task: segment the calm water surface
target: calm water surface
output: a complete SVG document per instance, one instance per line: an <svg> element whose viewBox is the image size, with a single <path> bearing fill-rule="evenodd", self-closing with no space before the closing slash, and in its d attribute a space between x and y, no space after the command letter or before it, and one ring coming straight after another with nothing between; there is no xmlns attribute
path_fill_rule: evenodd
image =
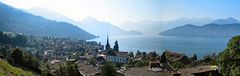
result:
<svg viewBox="0 0 240 76"><path fill-rule="evenodd" d="M155 51L161 54L163 51L168 50L186 54L186 55L191 56L196 53L197 54L199 58L201 58L205 55L206 55L216 52L214 53L218 53L222 51L226 48L227 42L228 42L230 38L215 38L197 37L183 37L165 36L151 36L140 35L136 36L111 36L110 35L109 40L112 48L115 40L119 40L118 41L120 48L121 51L131 51L136 52L137 50L149 52L151 51ZM92 41L97 41L102 43L104 46L106 43L106 37L102 37L95 39Z"/></svg>

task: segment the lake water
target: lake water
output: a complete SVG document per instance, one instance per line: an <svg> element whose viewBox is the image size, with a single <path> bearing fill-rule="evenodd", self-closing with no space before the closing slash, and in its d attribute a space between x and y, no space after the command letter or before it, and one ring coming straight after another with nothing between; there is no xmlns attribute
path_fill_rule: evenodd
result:
<svg viewBox="0 0 240 76"><path fill-rule="evenodd" d="M165 36L151 36L139 35L137 36L111 36L110 35L109 40L112 48L116 39L117 40L118 40L120 51L131 51L135 52L138 50L148 52L155 51L160 54L164 51L167 50L169 50L177 52L186 54L186 55L191 57L193 54L197 54L198 58L202 58L204 56L209 54L222 52L225 49L228 42L230 38L217 38L191 37L183 37ZM106 37L101 37L103 38L98 38L93 40L93 41L97 41L102 43L104 46L106 43Z"/></svg>

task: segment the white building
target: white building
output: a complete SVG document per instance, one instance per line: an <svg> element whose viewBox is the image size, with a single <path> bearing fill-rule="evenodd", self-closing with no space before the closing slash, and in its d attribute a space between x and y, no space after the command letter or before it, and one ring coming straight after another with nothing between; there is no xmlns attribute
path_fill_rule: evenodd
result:
<svg viewBox="0 0 240 76"><path fill-rule="evenodd" d="M98 56L100 56L104 58L106 58L104 59L108 62L121 63L128 63L129 57L128 52L121 52L117 50L112 49L110 46L109 41L107 36L107 43L105 47L105 49L106 50L99 52ZM115 43L115 45L117 44L119 43Z"/></svg>
<svg viewBox="0 0 240 76"><path fill-rule="evenodd" d="M129 58L128 53L129 52L125 52L111 51L102 51L97 55L100 56L104 57L106 61L110 62L121 63L128 63Z"/></svg>
<svg viewBox="0 0 240 76"><path fill-rule="evenodd" d="M48 57L53 57L54 55L54 51L52 50L46 50L48 51L44 51L44 55Z"/></svg>

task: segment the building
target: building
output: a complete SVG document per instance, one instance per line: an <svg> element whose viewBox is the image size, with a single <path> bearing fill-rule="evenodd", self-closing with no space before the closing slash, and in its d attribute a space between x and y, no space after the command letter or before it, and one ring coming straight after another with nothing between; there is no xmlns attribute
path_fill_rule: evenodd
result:
<svg viewBox="0 0 240 76"><path fill-rule="evenodd" d="M160 61L150 61L149 64L149 69L148 70L156 72L163 71L162 67L160 63Z"/></svg>
<svg viewBox="0 0 240 76"><path fill-rule="evenodd" d="M211 76L209 75L214 76L222 76L219 71L218 68L218 66L209 66L204 68L200 66L200 69L197 71L191 73L192 76Z"/></svg>
<svg viewBox="0 0 240 76"><path fill-rule="evenodd" d="M108 54L106 57L106 61L120 63L127 63L129 58L128 57L128 52L123 52L111 51L115 54Z"/></svg>
<svg viewBox="0 0 240 76"><path fill-rule="evenodd" d="M191 72L192 76L211 76L209 75L216 76L221 76L221 74L217 71L219 70L210 70L201 72L192 73Z"/></svg>
<svg viewBox="0 0 240 76"><path fill-rule="evenodd" d="M104 51L100 51L98 55L99 56L103 57L103 59L104 57L107 62L122 63L127 63L129 59L129 55L128 52L124 52L118 51L113 50L110 46L108 36L107 39L107 45L106 43L105 50Z"/></svg>
<svg viewBox="0 0 240 76"><path fill-rule="evenodd" d="M98 56L100 56L104 58L107 62L123 63L128 63L129 57L128 52L121 52L115 51L109 50L111 51L103 51L99 52Z"/></svg>
<svg viewBox="0 0 240 76"><path fill-rule="evenodd" d="M54 51L52 50L47 50L45 51L44 52L44 56L50 57L54 57Z"/></svg>
<svg viewBox="0 0 240 76"><path fill-rule="evenodd" d="M105 48L105 50L111 50L110 44L109 43L109 39L107 35L107 42Z"/></svg>

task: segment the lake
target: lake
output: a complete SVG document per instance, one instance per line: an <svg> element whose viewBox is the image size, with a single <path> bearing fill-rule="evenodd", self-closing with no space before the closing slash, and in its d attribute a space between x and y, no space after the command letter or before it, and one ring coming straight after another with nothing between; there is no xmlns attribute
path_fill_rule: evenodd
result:
<svg viewBox="0 0 240 76"><path fill-rule="evenodd" d="M160 54L164 51L167 50L176 51L174 52L182 53L186 54L186 55L191 57L193 54L197 54L198 58L202 58L203 56L208 55L213 53L217 53L221 52L225 49L230 38L217 38L199 37L183 37L165 36L155 36L137 35L132 35L130 36L110 36L109 39L111 47L113 47L115 40L118 40L120 51L131 51L135 52L138 50L148 52L155 51ZM102 43L104 46L106 43L107 37L99 37L101 38L93 39L93 41L97 41Z"/></svg>

